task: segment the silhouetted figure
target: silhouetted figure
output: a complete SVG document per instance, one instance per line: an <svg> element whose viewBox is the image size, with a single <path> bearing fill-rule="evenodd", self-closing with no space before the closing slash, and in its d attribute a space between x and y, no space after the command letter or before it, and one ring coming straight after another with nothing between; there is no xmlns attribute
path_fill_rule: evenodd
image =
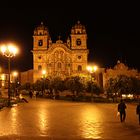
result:
<svg viewBox="0 0 140 140"><path fill-rule="evenodd" d="M37 91L36 94L36 99L39 95L39 91Z"/></svg>
<svg viewBox="0 0 140 140"><path fill-rule="evenodd" d="M29 91L29 95L31 99L33 96L33 95L32 91Z"/></svg>
<svg viewBox="0 0 140 140"><path fill-rule="evenodd" d="M136 114L138 115L139 121L139 126L140 124L140 101L136 108Z"/></svg>
<svg viewBox="0 0 140 140"><path fill-rule="evenodd" d="M126 110L125 112L126 106L123 100L121 99L120 103L118 105L118 112L120 112L120 121L123 122L125 121L126 115Z"/></svg>

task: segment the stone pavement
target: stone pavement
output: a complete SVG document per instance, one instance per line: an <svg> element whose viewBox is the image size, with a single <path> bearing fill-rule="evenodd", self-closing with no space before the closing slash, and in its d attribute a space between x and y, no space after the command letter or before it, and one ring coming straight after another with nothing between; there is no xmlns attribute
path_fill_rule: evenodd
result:
<svg viewBox="0 0 140 140"><path fill-rule="evenodd" d="M42 99L30 99L28 103L21 103L14 107L10 108L5 108L0 111L0 140L87 140L97 139L110 140L125 140L125 139L129 140L131 139L136 140L140 140L140 125L138 125L138 119L135 110L136 105L131 105L127 104L127 115L125 123L120 123L119 119L116 114L117 114L117 104L93 103L83 103L63 101L52 100Z"/></svg>

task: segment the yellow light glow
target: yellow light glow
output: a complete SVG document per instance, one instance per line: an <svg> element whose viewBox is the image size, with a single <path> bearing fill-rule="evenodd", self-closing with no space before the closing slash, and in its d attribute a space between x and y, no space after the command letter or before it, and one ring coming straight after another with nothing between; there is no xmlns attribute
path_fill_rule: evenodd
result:
<svg viewBox="0 0 140 140"><path fill-rule="evenodd" d="M127 94L129 95L125 94L122 94L122 98L126 98L133 99L134 97L134 95L132 94Z"/></svg>
<svg viewBox="0 0 140 140"><path fill-rule="evenodd" d="M18 51L15 45L11 44L8 44L7 47L8 51L14 54L15 55Z"/></svg>
<svg viewBox="0 0 140 140"><path fill-rule="evenodd" d="M3 73L1 76L1 80L5 80L5 75Z"/></svg>
<svg viewBox="0 0 140 140"><path fill-rule="evenodd" d="M45 75L46 74L46 70L42 70L42 74Z"/></svg>
<svg viewBox="0 0 140 140"><path fill-rule="evenodd" d="M97 66L93 66L93 71L96 72L98 68Z"/></svg>
<svg viewBox="0 0 140 140"><path fill-rule="evenodd" d="M17 45L15 45L11 43L7 44L4 44L0 45L0 49L3 55L5 55L7 57L11 57L15 56L18 52L18 50L16 46Z"/></svg>
<svg viewBox="0 0 140 140"><path fill-rule="evenodd" d="M133 98L133 94L128 94L129 99L130 98Z"/></svg>
<svg viewBox="0 0 140 140"><path fill-rule="evenodd" d="M17 77L18 76L18 72L16 71L14 71L13 74L14 77Z"/></svg>
<svg viewBox="0 0 140 140"><path fill-rule="evenodd" d="M4 53L6 52L6 47L7 46L3 45L1 47L1 52Z"/></svg>
<svg viewBox="0 0 140 140"><path fill-rule="evenodd" d="M90 73L95 72L97 71L98 67L99 66L94 65L92 66L87 66L87 69Z"/></svg>
<svg viewBox="0 0 140 140"><path fill-rule="evenodd" d="M87 66L87 70L90 72L92 72L92 67L91 66Z"/></svg>

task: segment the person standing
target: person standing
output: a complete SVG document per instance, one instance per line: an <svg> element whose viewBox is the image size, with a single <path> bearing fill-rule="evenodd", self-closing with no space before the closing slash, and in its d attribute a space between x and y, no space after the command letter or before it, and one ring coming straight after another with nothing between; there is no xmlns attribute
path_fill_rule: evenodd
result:
<svg viewBox="0 0 140 140"><path fill-rule="evenodd" d="M140 101L136 108L136 114L138 115L139 121L139 126L140 124Z"/></svg>
<svg viewBox="0 0 140 140"><path fill-rule="evenodd" d="M29 94L30 98L32 98L33 94L31 90L30 89Z"/></svg>
<svg viewBox="0 0 140 140"><path fill-rule="evenodd" d="M126 113L125 108L126 110L126 105L122 99L121 99L119 104L118 105L118 111L120 114L120 121L123 122L124 122L126 117Z"/></svg>

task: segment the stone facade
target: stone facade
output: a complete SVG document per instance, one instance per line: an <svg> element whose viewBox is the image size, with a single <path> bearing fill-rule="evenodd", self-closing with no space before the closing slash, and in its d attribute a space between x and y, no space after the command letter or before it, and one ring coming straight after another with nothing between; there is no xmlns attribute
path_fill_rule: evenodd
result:
<svg viewBox="0 0 140 140"><path fill-rule="evenodd" d="M59 38L54 44L52 41L47 27L45 27L43 23L36 28L35 28L33 36L33 51L32 49L33 57L33 82L34 82L42 77L42 70L46 70L46 76L49 77L56 77L58 76L64 78L68 76L83 74L87 74L87 69L88 54L89 52L87 48L87 35L85 27L79 21L71 28L71 33L66 42L64 42Z"/></svg>
<svg viewBox="0 0 140 140"><path fill-rule="evenodd" d="M33 83L33 70L32 69L24 72L22 72L20 74L20 81L21 85L22 85L26 83Z"/></svg>

